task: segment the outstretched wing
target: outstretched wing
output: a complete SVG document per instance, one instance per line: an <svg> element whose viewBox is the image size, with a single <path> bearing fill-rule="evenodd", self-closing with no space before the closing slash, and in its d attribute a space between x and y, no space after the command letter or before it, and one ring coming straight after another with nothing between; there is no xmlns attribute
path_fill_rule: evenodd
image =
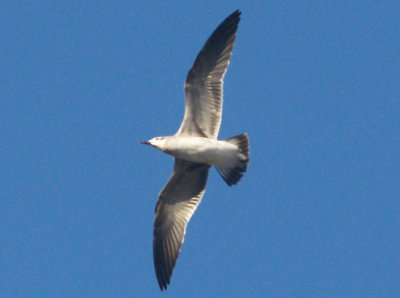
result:
<svg viewBox="0 0 400 298"><path fill-rule="evenodd" d="M229 62L231 56L241 12L237 10L224 20L211 35L201 50L187 76L185 87L185 112L183 121L176 135L186 135L207 137L216 139L218 135L222 118L223 92L223 79L227 69Z"/></svg>
<svg viewBox="0 0 400 298"><path fill-rule="evenodd" d="M183 242L187 224L200 203L205 190L210 165L190 162L175 158L174 171L167 184L160 193L156 207L156 213L154 223L153 246L153 251L154 263L157 279L161 290L166 289L170 282L170 278L181 248Z"/></svg>

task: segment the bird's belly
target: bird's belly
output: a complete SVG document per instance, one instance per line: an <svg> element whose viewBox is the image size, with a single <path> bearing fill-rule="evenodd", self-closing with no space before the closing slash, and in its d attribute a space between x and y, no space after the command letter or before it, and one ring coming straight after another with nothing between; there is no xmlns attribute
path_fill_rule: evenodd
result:
<svg viewBox="0 0 400 298"><path fill-rule="evenodd" d="M232 165L232 161L236 160L237 156L239 152L236 146L227 142L210 139L200 138L194 138L189 140L188 140L177 143L177 147L167 153L169 153L174 156L182 159L190 161L203 163L211 165L224 166Z"/></svg>

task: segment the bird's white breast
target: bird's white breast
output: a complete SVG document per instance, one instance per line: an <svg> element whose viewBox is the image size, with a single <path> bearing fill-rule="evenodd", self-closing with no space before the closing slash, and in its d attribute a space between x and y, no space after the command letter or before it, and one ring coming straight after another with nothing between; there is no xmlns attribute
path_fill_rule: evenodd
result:
<svg viewBox="0 0 400 298"><path fill-rule="evenodd" d="M167 141L166 145L165 152L179 158L190 161L203 163L220 166L230 166L240 153L236 145L213 139L199 137L173 136Z"/></svg>

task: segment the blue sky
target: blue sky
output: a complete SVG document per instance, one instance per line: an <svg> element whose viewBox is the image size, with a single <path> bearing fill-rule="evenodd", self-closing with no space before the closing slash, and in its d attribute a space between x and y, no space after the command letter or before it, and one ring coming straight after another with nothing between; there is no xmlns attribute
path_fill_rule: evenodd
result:
<svg viewBox="0 0 400 298"><path fill-rule="evenodd" d="M310 297L333 296L398 296L400 275L400 153L400 5L395 1L188 1L184 2L128 1L11 1L0 4L0 143L0 295L4 297L192 297L297 296ZM197 53L217 25L235 9L243 10L232 60L225 79L224 111L220 139L247 132L252 143L249 170L237 186L228 188L213 168L203 201L189 224L184 244L168 290L161 294L154 273L152 255L152 234L154 209L158 194L171 174L173 158L137 142L154 136L175 134L184 113L183 83Z"/></svg>

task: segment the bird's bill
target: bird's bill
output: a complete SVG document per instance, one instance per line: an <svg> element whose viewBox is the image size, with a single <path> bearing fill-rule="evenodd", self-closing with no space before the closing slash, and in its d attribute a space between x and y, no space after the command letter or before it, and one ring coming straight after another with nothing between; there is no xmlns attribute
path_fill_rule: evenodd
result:
<svg viewBox="0 0 400 298"><path fill-rule="evenodd" d="M151 145L149 141L141 141L138 143L143 144Z"/></svg>

